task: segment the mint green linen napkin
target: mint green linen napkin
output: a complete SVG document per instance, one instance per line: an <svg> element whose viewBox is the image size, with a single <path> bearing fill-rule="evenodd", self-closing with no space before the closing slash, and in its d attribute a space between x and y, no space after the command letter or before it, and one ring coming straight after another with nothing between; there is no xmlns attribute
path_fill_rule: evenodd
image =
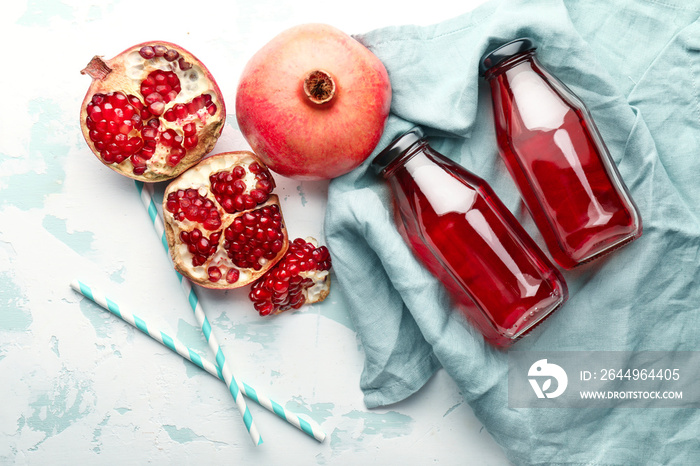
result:
<svg viewBox="0 0 700 466"><path fill-rule="evenodd" d="M539 60L586 102L643 217L643 237L611 255L575 271L563 272L570 289L570 301L512 350L700 350L700 46L699 0L493 1L455 19L429 27L389 27L357 36L386 65L393 87L392 112L375 154L401 133L418 124L425 129L434 148L486 179L544 250L544 243L524 208L513 183L497 153L487 86L478 76L478 61L484 52L515 37L530 36L537 42ZM699 464L700 413L691 409L509 409L507 398L507 354L489 346L451 306L443 288L415 259L393 226L389 191L368 167L372 156L360 168L331 182L325 227L339 287L348 300L351 315L367 358L359 381L368 407L384 406L405 399L421 387L442 366L457 383L465 399L511 460L518 464Z"/></svg>

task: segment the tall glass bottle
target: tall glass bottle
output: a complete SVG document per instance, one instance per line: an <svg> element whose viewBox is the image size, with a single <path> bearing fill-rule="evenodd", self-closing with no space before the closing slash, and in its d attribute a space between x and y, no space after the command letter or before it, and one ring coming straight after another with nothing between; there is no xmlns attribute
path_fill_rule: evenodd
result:
<svg viewBox="0 0 700 466"><path fill-rule="evenodd" d="M537 61L533 41L523 38L505 44L481 58L480 70L490 84L497 140L501 155L521 194L554 260L562 267L568 269L597 258L641 236L642 224L640 215L587 109L581 100Z"/></svg>
<svg viewBox="0 0 700 466"><path fill-rule="evenodd" d="M503 347L510 345L567 300L568 292L564 279L495 194L486 182L431 148L420 129L415 128L396 139L373 160L372 165L386 180L393 195L395 221L399 230L418 258L446 287L458 306L491 344Z"/></svg>

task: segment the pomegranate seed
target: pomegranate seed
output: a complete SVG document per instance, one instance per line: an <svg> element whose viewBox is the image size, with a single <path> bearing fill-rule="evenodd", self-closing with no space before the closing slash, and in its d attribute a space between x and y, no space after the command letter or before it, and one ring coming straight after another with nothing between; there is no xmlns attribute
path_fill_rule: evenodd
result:
<svg viewBox="0 0 700 466"><path fill-rule="evenodd" d="M185 118L188 114L185 105L181 104L177 104L173 106L173 111L175 112L175 116L179 119Z"/></svg>
<svg viewBox="0 0 700 466"><path fill-rule="evenodd" d="M155 102L150 105L149 104L148 110L154 115L158 116L162 114L164 110L165 106L165 104L161 101L157 102Z"/></svg>
<svg viewBox="0 0 700 466"><path fill-rule="evenodd" d="M166 72L167 83L174 89L180 90L180 81L176 73L172 72L168 72L167 74Z"/></svg>
<svg viewBox="0 0 700 466"><path fill-rule="evenodd" d="M262 179L256 183L256 188L266 193L270 193L273 189L273 184L270 180L266 179Z"/></svg>
<svg viewBox="0 0 700 466"><path fill-rule="evenodd" d="M176 148L172 149L169 155L167 160L167 164L171 166L176 166L185 155L185 150L181 148Z"/></svg>
<svg viewBox="0 0 700 466"><path fill-rule="evenodd" d="M133 95L128 95L128 99L132 106L134 106L137 110L141 110L143 108L143 104L141 102L139 98Z"/></svg>
<svg viewBox="0 0 700 466"><path fill-rule="evenodd" d="M214 266L215 267L210 267L207 271L209 279L212 282L217 282L221 279L222 275L222 274L219 268Z"/></svg>
<svg viewBox="0 0 700 466"><path fill-rule="evenodd" d="M229 283L234 283L239 280L240 272L236 269L229 269L226 276L226 281Z"/></svg>
<svg viewBox="0 0 700 466"><path fill-rule="evenodd" d="M240 166L236 166L232 171L232 175L239 179L244 177L246 172L244 167Z"/></svg>
<svg viewBox="0 0 700 466"><path fill-rule="evenodd" d="M194 123L188 123L184 125L183 125L182 129L185 136L191 136L196 135L196 127Z"/></svg>
<svg viewBox="0 0 700 466"><path fill-rule="evenodd" d="M112 104L108 102L105 102L102 106L103 118L110 120L114 118L114 109Z"/></svg>
<svg viewBox="0 0 700 466"><path fill-rule="evenodd" d="M142 137L145 139L155 139L157 135L157 130L149 126L142 130Z"/></svg>
<svg viewBox="0 0 700 466"><path fill-rule="evenodd" d="M145 59L150 59L154 57L155 53L152 46L144 46L139 50L139 54Z"/></svg>
<svg viewBox="0 0 700 466"><path fill-rule="evenodd" d="M263 191L258 189L255 189L251 191L250 195L252 199L257 203L255 204L259 204L266 201L268 197L267 193Z"/></svg>
<svg viewBox="0 0 700 466"><path fill-rule="evenodd" d="M154 154L154 150L149 148L143 148L139 153L139 155L143 158L147 160L151 158Z"/></svg>
<svg viewBox="0 0 700 466"><path fill-rule="evenodd" d="M105 150L101 152L101 156L103 160L107 163L113 163L116 159L115 154L112 153L106 150Z"/></svg>
<svg viewBox="0 0 700 466"><path fill-rule="evenodd" d="M230 184L231 188L232 194L235 193L240 194L244 193L246 189L246 185L244 181L239 179L236 180L235 179L231 185Z"/></svg>
<svg viewBox="0 0 700 466"><path fill-rule="evenodd" d="M131 119L136 112L135 108L130 104L126 104L123 108L122 111L125 119Z"/></svg>
<svg viewBox="0 0 700 466"><path fill-rule="evenodd" d="M115 108L119 108L124 106L127 102L127 97L120 93L111 93L108 98L109 103L111 103Z"/></svg>
<svg viewBox="0 0 700 466"><path fill-rule="evenodd" d="M163 57L167 51L168 50L167 47L166 47L162 45L157 45L153 47L154 53L156 57Z"/></svg>
<svg viewBox="0 0 700 466"><path fill-rule="evenodd" d="M124 135L126 135L130 133L133 128L133 121L130 119L126 119L121 122L121 125L118 126L118 132Z"/></svg>
<svg viewBox="0 0 700 466"><path fill-rule="evenodd" d="M167 147L171 147L173 143L174 137L177 134L171 129L170 129L160 134L160 142Z"/></svg>
<svg viewBox="0 0 700 466"><path fill-rule="evenodd" d="M127 136L124 134L119 133L114 136L114 140L115 144L119 147L123 147L127 142Z"/></svg>
<svg viewBox="0 0 700 466"><path fill-rule="evenodd" d="M188 62L183 58L181 58L178 60L178 64L180 68L180 69L184 71L190 69L192 66L192 64Z"/></svg>
<svg viewBox="0 0 700 466"><path fill-rule="evenodd" d="M145 168L146 166L146 160L141 157L140 156L135 154L130 157L131 161L134 166L134 169L139 168Z"/></svg>
<svg viewBox="0 0 700 466"><path fill-rule="evenodd" d="M159 92L153 91L154 92L149 92L145 97L144 102L145 100L146 105L150 105L157 102L163 102L163 98L161 94Z"/></svg>

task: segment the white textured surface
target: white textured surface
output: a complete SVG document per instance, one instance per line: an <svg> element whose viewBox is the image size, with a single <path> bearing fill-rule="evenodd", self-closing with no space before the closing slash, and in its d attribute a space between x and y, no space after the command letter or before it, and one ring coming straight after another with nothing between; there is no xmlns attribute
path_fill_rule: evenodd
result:
<svg viewBox="0 0 700 466"><path fill-rule="evenodd" d="M4 3L0 23L4 68L0 78L4 88L0 118L0 398L0 464L189 464L205 462L248 464L505 464L503 454L462 399L454 383L441 371L412 398L385 409L366 410L358 384L364 357L339 293L333 291L324 303L271 319L258 318L243 292L197 291L238 376L293 411L318 421L329 437L321 445L255 404L248 403L265 443L254 448L225 385L71 290L70 281L75 277L101 290L147 321L212 358L132 182L103 167L88 150L78 128L79 106L90 81L78 73L96 53L110 58L132 44L157 38L180 44L198 56L214 74L228 104L228 122L214 152L248 149L236 126L233 105L238 77L248 58L279 31L303 22L327 22L351 34L406 23L430 24L464 13L484 0L457 2L439 0L411 8L396 2L358 1L317 6L289 0L250 2L184 2L99 2L22 0ZM327 184L278 179L278 190L291 236L323 237L322 224Z"/></svg>

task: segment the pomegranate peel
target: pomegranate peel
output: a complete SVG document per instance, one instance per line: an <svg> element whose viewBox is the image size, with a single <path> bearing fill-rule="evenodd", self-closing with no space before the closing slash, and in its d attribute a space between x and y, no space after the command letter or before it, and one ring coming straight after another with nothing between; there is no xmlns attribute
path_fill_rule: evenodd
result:
<svg viewBox="0 0 700 466"><path fill-rule="evenodd" d="M233 289L249 284L261 277L283 257L289 245L278 197L271 192L275 185L267 167L252 153L243 151L217 154L206 158L171 182L166 188L163 201L163 209L166 237L175 269L201 287L217 289Z"/></svg>
<svg viewBox="0 0 700 466"><path fill-rule="evenodd" d="M275 315L291 309L298 309L305 304L310 304L323 301L328 295L330 291L330 277L331 259L328 249L324 246L319 247L317 242L314 238L308 237L306 239L298 238L291 242L287 251L283 258L262 277L253 284L249 293L249 298L261 316Z"/></svg>
<svg viewBox="0 0 700 466"><path fill-rule="evenodd" d="M122 175L146 182L156 182L171 179L195 164L213 149L225 123L226 112L223 97L212 75L196 57L177 45L162 41L151 41L130 47L110 60L95 56L81 73L89 75L93 80L82 103L80 117L82 132L87 144L101 162Z"/></svg>

